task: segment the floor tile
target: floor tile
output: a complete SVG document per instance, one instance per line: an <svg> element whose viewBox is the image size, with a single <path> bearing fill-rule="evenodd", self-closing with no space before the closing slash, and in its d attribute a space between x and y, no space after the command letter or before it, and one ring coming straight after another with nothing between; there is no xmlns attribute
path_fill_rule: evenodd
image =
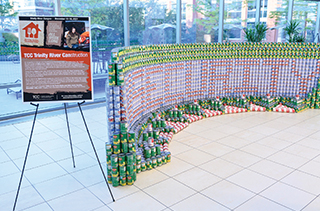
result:
<svg viewBox="0 0 320 211"><path fill-rule="evenodd" d="M16 173L12 174L6 176L0 177L0 195L6 193L14 191L16 191L18 188L19 183L21 175L21 172ZM27 179L25 178L22 179L21 188L27 187L31 185Z"/></svg>
<svg viewBox="0 0 320 211"><path fill-rule="evenodd" d="M116 202L134 193L141 192L137 187L133 185L131 186L123 186L113 187L110 183L109 185L112 195L110 193L107 185L104 180L103 182L90 186L88 188L91 192L103 202L106 204L108 204L113 203L112 196L113 195Z"/></svg>
<svg viewBox="0 0 320 211"><path fill-rule="evenodd" d="M284 177L290 173L294 171L294 169L288 167L268 160L261 160L261 161L253 165L248 168L249 169L264 175L268 177L272 178L276 180L279 180Z"/></svg>
<svg viewBox="0 0 320 211"><path fill-rule="evenodd" d="M219 158L199 166L199 168L200 168L211 173L220 177L223 178L227 177L243 169L243 168L239 166L224 160Z"/></svg>
<svg viewBox="0 0 320 211"><path fill-rule="evenodd" d="M53 149L53 150L46 151L46 154L52 159L57 162L57 161L68 160L70 161L70 165L73 161L72 160L72 154L70 146L68 146L61 148L57 149ZM73 155L76 157L80 155L82 155L86 153L82 151L78 149L78 148L73 145ZM75 157L75 162L77 162L76 159Z"/></svg>
<svg viewBox="0 0 320 211"><path fill-rule="evenodd" d="M284 149L283 151L286 152L299 156L309 159L312 159L320 154L319 150L311 148L298 144L294 144Z"/></svg>
<svg viewBox="0 0 320 211"><path fill-rule="evenodd" d="M217 140L217 142L235 149L238 149L247 145L253 142L237 137L238 136L229 135L231 136L228 136L224 138Z"/></svg>
<svg viewBox="0 0 320 211"><path fill-rule="evenodd" d="M98 165L96 165L91 167L72 173L72 176L78 180L81 184L87 187L101 182L104 181L104 178L102 173L101 170ZM106 170L104 170L105 172L106 174Z"/></svg>
<svg viewBox="0 0 320 211"><path fill-rule="evenodd" d="M319 139L315 139L310 137L307 137L303 139L296 143L300 145L301 145L315 149L320 150L320 144Z"/></svg>
<svg viewBox="0 0 320 211"><path fill-rule="evenodd" d="M239 138L241 138L248 141L253 142L257 141L263 138L265 138L265 135L262 134L255 131L249 130L244 130L242 131L241 131L237 133L233 134L233 136L235 136Z"/></svg>
<svg viewBox="0 0 320 211"><path fill-rule="evenodd" d="M258 157L245 152L239 151L233 151L229 153L221 157L221 158L226 160L228 161L244 167L247 167L261 160L262 159Z"/></svg>
<svg viewBox="0 0 320 211"><path fill-rule="evenodd" d="M0 143L0 147L5 151L7 151L13 149L22 147L26 147L28 145L29 139L26 137L17 137L19 138L14 138L14 139L1 142Z"/></svg>
<svg viewBox="0 0 320 211"><path fill-rule="evenodd" d="M49 156L44 153L38 153L40 154L31 155L27 157L27 161L26 163L25 170L26 170L39 167L44 165L49 164L54 162ZM14 163L19 167L17 168L21 169L23 168L23 164L25 159L23 158L18 159L14 160Z"/></svg>
<svg viewBox="0 0 320 211"><path fill-rule="evenodd" d="M179 159L174 156L172 156L171 162L162 166L156 169L163 173L171 177L183 172L190 169L194 167L194 166L184 161Z"/></svg>
<svg viewBox="0 0 320 211"><path fill-rule="evenodd" d="M253 143L241 148L241 151L243 151L259 157L264 158L265 158L277 152L277 150L276 149L265 146L258 143Z"/></svg>
<svg viewBox="0 0 320 211"><path fill-rule="evenodd" d="M140 179L136 179L138 180L133 184L137 187L141 189L154 185L164 180L169 178L170 177L166 175L157 169L158 170L154 170L142 172L136 175Z"/></svg>
<svg viewBox="0 0 320 211"><path fill-rule="evenodd" d="M33 187L29 186L30 187L21 188L19 194L18 199L16 205L16 210L23 210L30 207L43 203L44 201L42 197L39 194ZM0 200L1 210L12 210L13 208L14 203L16 195L16 191L12 191L12 192L2 195Z"/></svg>
<svg viewBox="0 0 320 211"><path fill-rule="evenodd" d="M212 141L216 141L220 139L228 136L228 134L215 130L209 129L207 130L206 130L202 132L197 134L199 137L203 137L204 138Z"/></svg>
<svg viewBox="0 0 320 211"><path fill-rule="evenodd" d="M40 211L38 210L45 211L52 211L52 208L46 203L43 203L36 205L26 209L23 211Z"/></svg>
<svg viewBox="0 0 320 211"><path fill-rule="evenodd" d="M315 196L311 194L295 188L293 187L280 182L278 182L260 194L264 197L291 209L296 210L300 210L315 197Z"/></svg>
<svg viewBox="0 0 320 211"><path fill-rule="evenodd" d="M315 176L319 177L320 175L320 162L319 162L312 160L311 161L307 163L298 169L298 170L312 175Z"/></svg>
<svg viewBox="0 0 320 211"><path fill-rule="evenodd" d="M10 161L10 159L5 152L1 149L0 150L0 164L3 163Z"/></svg>
<svg viewBox="0 0 320 211"><path fill-rule="evenodd" d="M82 154L78 156L74 156L76 168L73 167L72 158L62 160L57 163L68 172L70 173L78 171L89 167L98 165L98 163L91 157L86 154Z"/></svg>
<svg viewBox="0 0 320 211"><path fill-rule="evenodd" d="M320 206L320 198L319 196L316 198L308 204L306 206L303 210L304 211L318 211Z"/></svg>
<svg viewBox="0 0 320 211"><path fill-rule="evenodd" d="M145 192L159 201L169 207L178 202L196 193L195 191L175 180L170 178L145 189L144 190Z"/></svg>
<svg viewBox="0 0 320 211"><path fill-rule="evenodd" d="M83 189L78 191L69 194L63 197L62 197L49 201L50 206L55 210L64 211L68 211L72 210L83 211L91 210L95 208L101 207L103 204L101 201L86 189Z"/></svg>
<svg viewBox="0 0 320 211"><path fill-rule="evenodd" d="M311 130L305 127L298 126L294 125L296 126L292 126L284 130L286 132L296 134L302 136L308 136L314 133L313 130Z"/></svg>
<svg viewBox="0 0 320 211"><path fill-rule="evenodd" d="M320 194L320 177L316 177L299 171L294 171L294 172L285 177L286 178L281 179L281 182L285 183L292 186L300 189L306 192L316 195Z"/></svg>
<svg viewBox="0 0 320 211"><path fill-rule="evenodd" d="M262 145L266 145L265 146L273 148L277 150L281 150L291 145L292 145L292 143L287 141L281 140L283 139L276 138L272 136L267 136L269 137L266 137L256 142L257 143L258 143Z"/></svg>
<svg viewBox="0 0 320 211"><path fill-rule="evenodd" d="M199 147L203 145L211 142L210 139L195 135L193 135L177 140L178 141L183 144L188 145L190 147L195 148Z"/></svg>
<svg viewBox="0 0 320 211"><path fill-rule="evenodd" d="M270 135L275 138L281 139L285 141L292 142L290 143L295 143L303 139L304 138L306 137L301 135L300 135L288 132L289 131L280 131L280 132Z"/></svg>
<svg viewBox="0 0 320 211"><path fill-rule="evenodd" d="M234 209L235 208L246 201L254 196L254 193L248 191L240 187L229 182L224 180L202 191L202 193L213 200L217 201L217 202L226 206L230 209Z"/></svg>
<svg viewBox="0 0 320 211"><path fill-rule="evenodd" d="M11 150L6 150L6 154L8 155L10 159L14 160L19 159L24 159L26 154L28 144L25 145L25 146L17 148L9 149ZM42 153L41 149L39 148L35 145L31 143L29 150L29 156L35 155L41 153Z"/></svg>
<svg viewBox="0 0 320 211"><path fill-rule="evenodd" d="M173 155L177 155L184 152L192 149L191 147L185 144L179 142L175 139L173 139L169 146L169 149L172 154Z"/></svg>
<svg viewBox="0 0 320 211"><path fill-rule="evenodd" d="M234 150L235 149L222 144L214 142L211 143L207 144L200 147L198 149L205 152L217 157L223 156L224 155Z"/></svg>
<svg viewBox="0 0 320 211"><path fill-rule="evenodd" d="M290 209L272 201L264 198L260 196L255 196L255 197L246 202L235 209L235 211L248 211L250 210L255 211L253 210L260 211L272 211L270 210L279 211L291 211L291 209Z"/></svg>
<svg viewBox="0 0 320 211"><path fill-rule="evenodd" d="M200 191L222 180L220 178L201 169L197 167L195 167L174 177L175 179L189 187L197 191Z"/></svg>
<svg viewBox="0 0 320 211"><path fill-rule="evenodd" d="M61 138L57 138L59 139L55 139L44 142L38 143L37 146L38 147L44 151L49 151L62 148L66 147L70 147L70 143L65 140Z"/></svg>
<svg viewBox="0 0 320 211"><path fill-rule="evenodd" d="M164 205L157 200L150 196L143 192L138 192L130 195L124 198L120 199L115 202L109 203L108 206L113 210L129 210L134 211L149 210L151 206L153 211L160 211L166 208ZM136 203L139 201L143 201L143 203Z"/></svg>
<svg viewBox="0 0 320 211"><path fill-rule="evenodd" d="M171 207L170 208L175 211L195 210L208 211L216 210L223 211L228 211L229 209L208 198L198 193L176 204Z"/></svg>
<svg viewBox="0 0 320 211"><path fill-rule="evenodd" d="M51 164L44 165L40 167L26 170L24 174L27 179L33 184L37 184L41 182L47 181L60 176L65 175L68 173L56 163L49 163Z"/></svg>
<svg viewBox="0 0 320 211"><path fill-rule="evenodd" d="M209 154L196 149L194 149L181 153L178 155L176 157L186 162L196 166L200 165L209 161L215 158L215 156Z"/></svg>
<svg viewBox="0 0 320 211"><path fill-rule="evenodd" d="M83 186L75 179L71 176L69 175L65 175L48 181L33 185L39 192L43 197L46 201L56 198L60 197L64 195L69 194L78 190L83 189Z"/></svg>
<svg viewBox="0 0 320 211"><path fill-rule="evenodd" d="M13 162L9 161L9 162L0 163L0 170L1 168L0 174L0 178L4 176L10 175L12 174L21 172L20 170Z"/></svg>
<svg viewBox="0 0 320 211"><path fill-rule="evenodd" d="M250 170L245 169L227 178L227 180L242 187L247 189L253 192L258 193L262 191L270 186L276 182L276 181L260 174L254 172Z"/></svg>
<svg viewBox="0 0 320 211"><path fill-rule="evenodd" d="M111 209L106 205L103 206L93 210L94 211L111 211Z"/></svg>
<svg viewBox="0 0 320 211"><path fill-rule="evenodd" d="M238 127L229 125L222 125L224 126L217 127L216 130L218 130L229 135L231 135L235 133L237 133L241 131L242 131L242 129Z"/></svg>
<svg viewBox="0 0 320 211"><path fill-rule="evenodd" d="M286 166L291 168L295 168L295 169L301 166L307 162L308 160L308 159L298 156L286 152L280 151L275 154L274 154L269 157L268 156L268 160L274 161L275 162Z"/></svg>

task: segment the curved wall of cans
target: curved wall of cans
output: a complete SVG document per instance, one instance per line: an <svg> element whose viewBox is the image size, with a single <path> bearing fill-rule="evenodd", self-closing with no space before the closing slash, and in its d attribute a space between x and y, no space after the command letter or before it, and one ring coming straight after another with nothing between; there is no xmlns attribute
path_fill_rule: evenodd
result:
<svg viewBox="0 0 320 211"><path fill-rule="evenodd" d="M236 44L221 44L203 45L199 44L197 50L191 50L183 45L176 49L169 49L164 46L153 49L159 56L150 53L152 48L145 46L118 49L113 54L115 62L118 66L116 73L117 78L121 77L121 83L116 86L120 91L120 102L121 120L126 120L129 132L135 123L146 114L150 114L152 111L173 105L199 99L213 98L217 96L223 97L244 95L261 96L268 94L272 96L286 96L291 97L298 94L304 98L316 85L319 77L320 59L313 53L319 51L319 45L306 46L304 54L297 53L292 56L288 55L285 48L279 50L283 44L273 44L275 51L269 51L266 43L254 48L253 54L244 54L245 48L235 49ZM250 52L249 44L246 49ZM217 50L217 46L224 50ZM172 57L167 56L168 51Z"/></svg>

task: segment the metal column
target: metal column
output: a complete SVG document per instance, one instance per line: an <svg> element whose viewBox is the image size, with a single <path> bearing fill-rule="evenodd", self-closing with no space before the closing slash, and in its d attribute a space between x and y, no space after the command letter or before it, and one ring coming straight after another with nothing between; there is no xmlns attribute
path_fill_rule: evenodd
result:
<svg viewBox="0 0 320 211"><path fill-rule="evenodd" d="M255 25L259 24L260 23L260 19L261 15L260 16L261 12L261 0L256 0L256 10L255 21Z"/></svg>
<svg viewBox="0 0 320 211"><path fill-rule="evenodd" d="M130 46L130 39L129 22L129 0L125 0L123 1L124 11L124 45L126 46Z"/></svg>
<svg viewBox="0 0 320 211"><path fill-rule="evenodd" d="M223 39L223 32L224 26L223 28L224 20L224 0L220 0L219 3L219 25L218 38L218 42L222 43Z"/></svg>
<svg viewBox="0 0 320 211"><path fill-rule="evenodd" d="M317 16L315 30L315 34L316 36L314 42L317 42L315 43L319 42L319 32L320 16L320 2L318 3L317 4Z"/></svg>
<svg viewBox="0 0 320 211"><path fill-rule="evenodd" d="M176 27L176 41L177 45L179 43L181 43L181 0L177 0L176 13L176 24L177 22Z"/></svg>

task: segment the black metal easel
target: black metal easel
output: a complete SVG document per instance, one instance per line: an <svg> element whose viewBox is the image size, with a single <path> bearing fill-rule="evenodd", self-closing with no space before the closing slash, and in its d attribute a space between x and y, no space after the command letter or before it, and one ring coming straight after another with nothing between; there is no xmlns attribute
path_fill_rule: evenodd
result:
<svg viewBox="0 0 320 211"><path fill-rule="evenodd" d="M38 113L39 104L36 104L30 103L31 105L36 106L36 109L32 126L28 145L21 174L17 191L13 208L13 211L15 211L16 206L20 190L23 176L24 174L26 164L29 151L31 143L33 133L37 115ZM93 149L100 168L103 175L105 181L109 190L111 196L113 200L114 203L115 201L115 200L110 188L106 177L102 167L99 159L94 145L88 128L82 111L81 106L85 101L78 103L78 105L79 109L85 126L91 143ZM69 136L69 138L73 163L74 169L75 167L75 165L74 156L72 144L70 131L69 122L68 118L67 111L66 103L64 103L64 107L66 116L67 125Z"/></svg>

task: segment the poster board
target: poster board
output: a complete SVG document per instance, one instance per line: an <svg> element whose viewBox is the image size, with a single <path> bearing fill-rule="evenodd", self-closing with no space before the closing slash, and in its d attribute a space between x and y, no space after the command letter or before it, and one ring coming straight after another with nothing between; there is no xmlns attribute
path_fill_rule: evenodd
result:
<svg viewBox="0 0 320 211"><path fill-rule="evenodd" d="M93 86L91 66L90 23L89 17L41 16L19 16L19 33L22 79L22 98L23 102L60 102L89 101L93 101Z"/></svg>

